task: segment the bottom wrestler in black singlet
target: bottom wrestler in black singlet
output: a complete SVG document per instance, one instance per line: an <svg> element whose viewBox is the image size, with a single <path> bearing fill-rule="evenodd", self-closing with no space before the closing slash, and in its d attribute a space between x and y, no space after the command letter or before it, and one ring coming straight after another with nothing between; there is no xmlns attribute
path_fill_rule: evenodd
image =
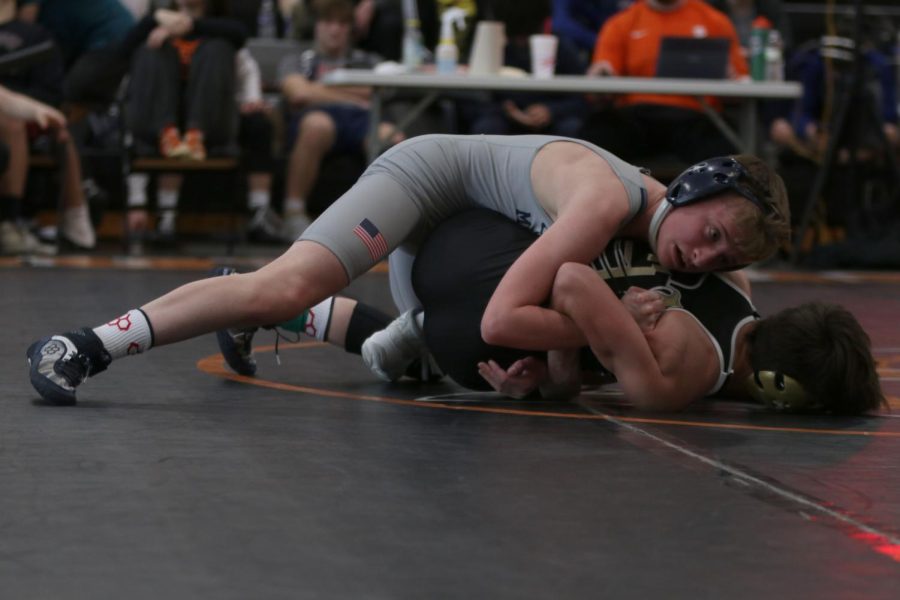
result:
<svg viewBox="0 0 900 600"><path fill-rule="evenodd" d="M485 307L506 271L537 237L531 232L490 210L475 209L462 212L446 220L431 232L419 251L413 269L413 286L425 310L425 337L429 349L443 371L458 383L472 389L492 389L478 373L477 362L493 359L505 368L517 360L530 355L544 358L545 353L492 346L481 340L480 325ZM731 371L736 333L742 326L758 317L748 297L731 282L716 274L693 274L669 273L659 266L647 243L616 239L592 265L620 297L631 286L657 290L665 296L668 309L684 310L696 318L716 347L720 362L720 377L710 394L718 391Z"/></svg>

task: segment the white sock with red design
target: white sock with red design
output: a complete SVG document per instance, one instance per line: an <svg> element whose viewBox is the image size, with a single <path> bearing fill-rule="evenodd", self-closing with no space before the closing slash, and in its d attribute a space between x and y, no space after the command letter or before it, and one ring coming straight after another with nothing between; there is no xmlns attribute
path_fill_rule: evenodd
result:
<svg viewBox="0 0 900 600"><path fill-rule="evenodd" d="M152 328L144 312L139 309L132 309L121 316L93 329L112 359L116 359L129 355L142 353L152 347L153 341L153 335Z"/></svg>
<svg viewBox="0 0 900 600"><path fill-rule="evenodd" d="M308 313L303 333L320 341L326 341L334 300L333 296L326 299L315 306L308 310Z"/></svg>

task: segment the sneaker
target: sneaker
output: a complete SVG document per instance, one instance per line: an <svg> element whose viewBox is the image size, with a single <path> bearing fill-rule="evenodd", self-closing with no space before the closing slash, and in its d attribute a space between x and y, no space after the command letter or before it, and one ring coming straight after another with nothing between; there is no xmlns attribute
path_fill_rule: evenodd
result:
<svg viewBox="0 0 900 600"><path fill-rule="evenodd" d="M29 255L52 256L58 252L55 245L41 242L28 228L21 224L10 221L2 221L0 225L0 254L9 255Z"/></svg>
<svg viewBox="0 0 900 600"><path fill-rule="evenodd" d="M361 349L362 358L371 371L384 381L391 382L396 380L405 374L412 363L426 355L427 351L424 334L416 321L414 310L409 310L393 321L384 329L375 333L365 340Z"/></svg>
<svg viewBox="0 0 900 600"><path fill-rule="evenodd" d="M200 129L192 128L187 130L184 137L184 144L186 148L186 157L191 160L201 161L206 159L207 155L206 149L204 143L204 134Z"/></svg>
<svg viewBox="0 0 900 600"><path fill-rule="evenodd" d="M58 234L62 241L75 247L80 250L86 250L93 249L96 245L96 234L91 221L87 204L69 208L63 211L62 219L58 229Z"/></svg>
<svg viewBox="0 0 900 600"><path fill-rule="evenodd" d="M256 243L283 244L287 241L282 234L284 227L284 222L270 207L267 207L256 210L253 216L247 226L246 234L248 241Z"/></svg>
<svg viewBox="0 0 900 600"><path fill-rule="evenodd" d="M220 330L215 333L220 351L229 367L238 374L246 376L254 376L257 370L257 364L252 351L252 339L258 327ZM225 276L235 274L236 270L230 267L219 267L212 272L216 276Z"/></svg>
<svg viewBox="0 0 900 600"><path fill-rule="evenodd" d="M311 221L305 213L294 213L290 214L286 214L284 218L284 225L282 234L285 239L292 242L298 239L308 226L310 225Z"/></svg>
<svg viewBox="0 0 900 600"><path fill-rule="evenodd" d="M164 128L160 135L159 144L159 151L160 155L166 158L186 158L190 152L187 145L182 140L179 132L177 128L173 126L169 126Z"/></svg>
<svg viewBox="0 0 900 600"><path fill-rule="evenodd" d="M35 389L45 401L60 405L71 405L76 403L75 388L87 378L105 370L111 362L110 354L104 349L101 341L91 329L85 328L63 335L54 335L34 342L27 351L27 358L30 369L30 381Z"/></svg>

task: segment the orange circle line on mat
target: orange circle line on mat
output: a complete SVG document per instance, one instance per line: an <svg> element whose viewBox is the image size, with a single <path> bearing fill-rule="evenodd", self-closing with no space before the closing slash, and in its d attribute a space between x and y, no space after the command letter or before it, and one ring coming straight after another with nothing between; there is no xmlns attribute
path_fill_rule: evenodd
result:
<svg viewBox="0 0 900 600"><path fill-rule="evenodd" d="M392 397L341 391L332 389L301 386L239 375L228 370L221 355L217 353L200 359L197 363L198 369L207 374L241 383L277 390L310 394L321 396L369 401L404 406L485 413L586 420L609 420L608 416L601 414L576 414L547 411L533 411L508 408L449 404L437 402L423 402ZM873 437L891 437L900 438L900 432L878 431L841 430L751 425L732 423L713 423L671 419L615 416L615 420L622 422L721 429L801 433ZM280 350L314 348L328 345L321 342L304 342L300 343L280 345ZM273 351L275 346L262 346L253 349L257 353Z"/></svg>

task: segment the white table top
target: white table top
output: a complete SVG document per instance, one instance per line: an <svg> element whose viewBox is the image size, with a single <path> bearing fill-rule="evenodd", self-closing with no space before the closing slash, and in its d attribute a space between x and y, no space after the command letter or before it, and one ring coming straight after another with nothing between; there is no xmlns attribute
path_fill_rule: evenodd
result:
<svg viewBox="0 0 900 600"><path fill-rule="evenodd" d="M800 97L803 91L798 82L767 82L722 80L625 77L558 76L548 79L537 79L530 77L443 75L419 73L411 74L376 74L373 70L353 69L338 69L326 75L322 80L324 84L338 86L365 86L416 89L447 90L482 90L573 93L642 93L763 99L790 99Z"/></svg>

